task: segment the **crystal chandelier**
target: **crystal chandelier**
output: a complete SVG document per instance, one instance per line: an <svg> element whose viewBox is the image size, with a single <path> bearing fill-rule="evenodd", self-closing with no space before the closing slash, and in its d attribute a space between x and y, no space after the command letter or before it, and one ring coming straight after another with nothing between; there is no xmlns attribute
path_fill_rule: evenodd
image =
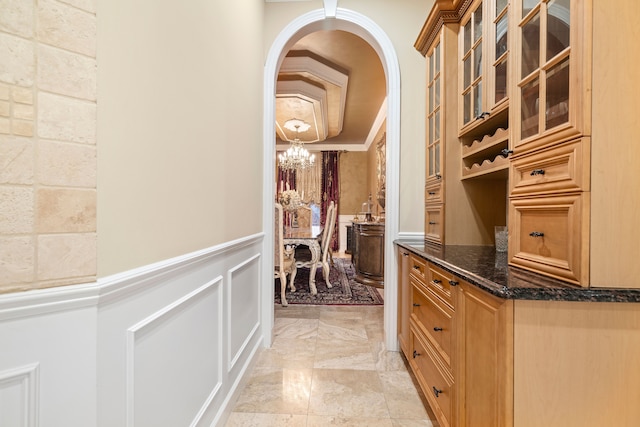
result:
<svg viewBox="0 0 640 427"><path fill-rule="evenodd" d="M309 129L310 125L300 120L292 119L285 123L284 127L290 130L295 130L296 134L295 138L290 143L290 147L278 156L280 168L283 170L291 170L304 169L313 165L315 160L315 155L308 152L304 147L302 142L299 138L299 134L300 130L305 131Z"/></svg>

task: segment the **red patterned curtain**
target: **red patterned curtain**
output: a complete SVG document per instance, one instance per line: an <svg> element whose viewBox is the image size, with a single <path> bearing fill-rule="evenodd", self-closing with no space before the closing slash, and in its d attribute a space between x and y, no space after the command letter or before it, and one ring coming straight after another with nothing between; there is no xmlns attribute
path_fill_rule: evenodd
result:
<svg viewBox="0 0 640 427"><path fill-rule="evenodd" d="M277 201L281 192L286 190L288 185L290 189L296 189L296 170L283 170L279 167L277 167L277 178L276 201ZM289 224L291 220L291 214L285 210L283 213L284 224Z"/></svg>
<svg viewBox="0 0 640 427"><path fill-rule="evenodd" d="M326 219L326 212L331 200L337 205L339 200L339 151L322 151L322 192L321 215L321 223L325 225ZM336 214L336 222L332 239L331 249L336 252L339 248L339 234L338 217Z"/></svg>

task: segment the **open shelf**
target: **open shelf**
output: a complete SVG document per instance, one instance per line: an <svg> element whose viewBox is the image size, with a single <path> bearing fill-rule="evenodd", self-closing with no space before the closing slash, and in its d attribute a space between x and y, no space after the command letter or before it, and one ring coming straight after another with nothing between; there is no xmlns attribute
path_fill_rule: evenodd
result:
<svg viewBox="0 0 640 427"><path fill-rule="evenodd" d="M508 129L504 128L499 128L491 135L485 135L481 140L475 140L469 145L463 145L462 150L463 167L462 174L462 179L480 178L495 179L506 179L508 174L509 161L503 150L508 149L509 135Z"/></svg>
<svg viewBox="0 0 640 427"><path fill-rule="evenodd" d="M508 175L509 162L508 158L500 155L496 157L493 161L488 159L485 160L481 163L475 163L469 167L463 167L461 180L475 178L498 179L506 179Z"/></svg>

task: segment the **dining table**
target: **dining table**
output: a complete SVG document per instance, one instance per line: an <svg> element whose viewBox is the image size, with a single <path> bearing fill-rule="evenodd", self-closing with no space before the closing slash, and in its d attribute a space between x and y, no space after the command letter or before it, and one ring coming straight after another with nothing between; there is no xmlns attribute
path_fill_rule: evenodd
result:
<svg viewBox="0 0 640 427"><path fill-rule="evenodd" d="M320 226L302 227L294 227L286 226L284 230L283 240L285 245L304 245L309 248L311 255L311 261L304 263L296 263L298 267L306 266L310 266L309 287L312 295L317 295L317 288L315 282L315 277L318 263L321 256L321 251L319 237L324 229ZM296 291L291 283L292 288L291 291Z"/></svg>

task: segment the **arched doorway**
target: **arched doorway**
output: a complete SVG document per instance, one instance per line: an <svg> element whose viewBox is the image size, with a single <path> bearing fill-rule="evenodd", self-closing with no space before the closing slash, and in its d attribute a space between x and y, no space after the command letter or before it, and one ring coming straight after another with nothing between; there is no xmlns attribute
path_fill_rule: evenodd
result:
<svg viewBox="0 0 640 427"><path fill-rule="evenodd" d="M263 259L263 285L261 298L263 334L265 338L265 345L270 346L274 312L272 271L273 267L273 211L272 206L275 189L274 163L275 157L275 90L278 71L285 55L298 38L321 29L332 29L350 32L359 36L369 43L380 57L386 76L387 101L386 144L386 179L387 199L386 204L384 317L385 343L388 350L397 351L398 347L396 334L397 296L397 268L393 243L398 234L399 212L400 101L400 75L398 59L392 44L385 32L373 21L360 13L344 9L336 9L335 18L327 19L325 9L318 9L301 16L289 23L279 34L271 47L266 60L264 76L264 112L263 135L264 144L263 157L263 225L265 232Z"/></svg>

